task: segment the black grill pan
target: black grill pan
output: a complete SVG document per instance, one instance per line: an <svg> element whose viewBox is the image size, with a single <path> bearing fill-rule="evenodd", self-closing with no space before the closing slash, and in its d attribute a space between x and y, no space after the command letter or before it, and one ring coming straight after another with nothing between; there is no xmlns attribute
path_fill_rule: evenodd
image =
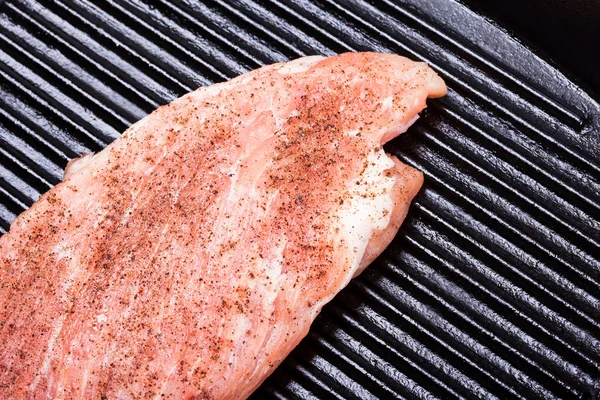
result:
<svg viewBox="0 0 600 400"><path fill-rule="evenodd" d="M387 146L387 150L426 173L425 183L396 239L381 257L323 310L306 338L253 396L257 399L495 398L550 399L599 398L600 388L600 107L592 90L585 90L498 25L454 0L310 0L120 1L0 0L0 231L6 233L12 220L59 180L68 160L85 152L101 150L131 124L157 107L195 88L232 77L265 64L312 54L331 54L348 51L384 51L426 61L443 76L449 86L449 95L433 102L410 131Z"/></svg>

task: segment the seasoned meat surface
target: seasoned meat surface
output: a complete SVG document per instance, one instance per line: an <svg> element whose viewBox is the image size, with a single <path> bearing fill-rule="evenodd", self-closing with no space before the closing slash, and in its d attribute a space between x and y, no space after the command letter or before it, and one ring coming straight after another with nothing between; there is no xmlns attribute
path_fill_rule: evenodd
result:
<svg viewBox="0 0 600 400"><path fill-rule="evenodd" d="M322 307L389 244L405 217L409 204L424 180L421 173L385 153L380 145L405 131L425 105L426 98L440 96L447 90L442 80L426 65L393 55L370 53L349 53L327 58L315 56L264 67L231 80L196 90L160 108L132 126L103 151L71 162L62 181L14 221L9 232L0 238L0 398L234 399L246 397L263 381L305 335Z"/></svg>

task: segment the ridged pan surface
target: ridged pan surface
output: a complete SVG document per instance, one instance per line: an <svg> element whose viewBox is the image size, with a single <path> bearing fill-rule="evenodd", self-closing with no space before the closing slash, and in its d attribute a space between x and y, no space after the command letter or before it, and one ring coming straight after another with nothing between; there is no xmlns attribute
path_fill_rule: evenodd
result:
<svg viewBox="0 0 600 400"><path fill-rule="evenodd" d="M327 0L267 1L257 0L175 1L7 0L0 3L0 230L7 231L12 220L59 180L68 159L103 148L128 126L162 104L200 86L222 81L263 65L307 55L371 50L396 53L428 62L448 82L449 95L434 102L410 131L387 146L387 150L425 173L425 183L396 239L379 259L324 309L307 337L255 394L254 399L523 398L596 398L600 388L600 107L595 99L500 28L453 0Z"/></svg>

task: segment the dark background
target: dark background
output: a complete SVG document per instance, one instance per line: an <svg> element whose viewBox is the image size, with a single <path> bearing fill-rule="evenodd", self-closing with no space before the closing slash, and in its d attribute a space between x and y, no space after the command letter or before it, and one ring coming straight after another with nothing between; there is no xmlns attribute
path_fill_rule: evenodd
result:
<svg viewBox="0 0 600 400"><path fill-rule="evenodd" d="M596 95L600 94L600 0L462 0L462 2L477 11L495 20L498 24L511 31L524 42L546 54L559 68L568 74L571 79L592 89Z"/></svg>

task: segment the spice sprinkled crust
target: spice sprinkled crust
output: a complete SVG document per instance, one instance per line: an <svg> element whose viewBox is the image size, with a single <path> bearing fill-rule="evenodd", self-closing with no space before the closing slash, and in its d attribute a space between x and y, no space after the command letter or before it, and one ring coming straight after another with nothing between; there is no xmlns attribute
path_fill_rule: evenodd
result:
<svg viewBox="0 0 600 400"><path fill-rule="evenodd" d="M193 398L204 399L245 398L259 385L306 334L321 308L386 247L397 231L423 179L421 173L384 153L381 145L406 130L425 106L426 97L442 96L446 90L443 81L426 65L393 55L370 53L349 53L327 58L311 57L267 66L224 83L197 90L161 107L137 123L103 151L70 163L63 180L14 221L9 232L0 238L0 398Z"/></svg>

